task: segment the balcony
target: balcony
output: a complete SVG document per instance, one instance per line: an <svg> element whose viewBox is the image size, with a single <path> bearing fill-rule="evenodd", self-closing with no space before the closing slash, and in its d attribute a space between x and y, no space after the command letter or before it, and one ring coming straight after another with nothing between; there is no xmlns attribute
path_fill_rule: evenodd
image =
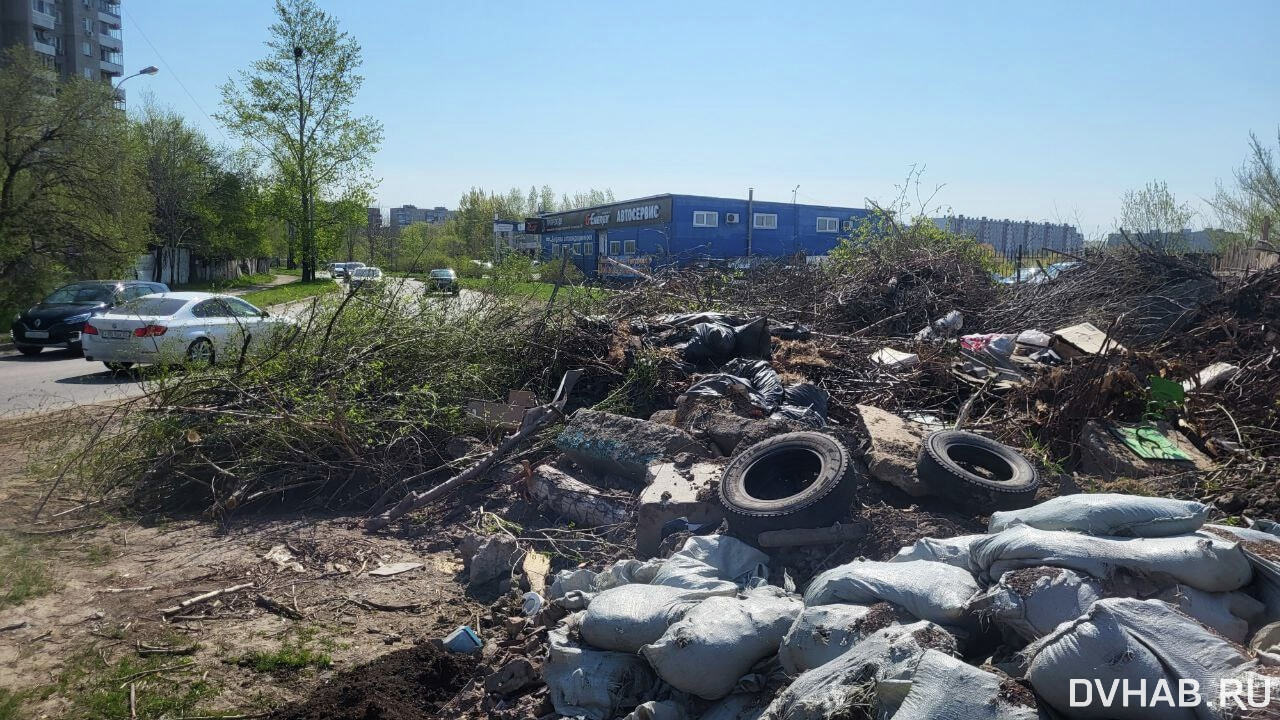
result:
<svg viewBox="0 0 1280 720"><path fill-rule="evenodd" d="M44 29L53 30L55 27L57 19L54 15L32 9L32 23L35 27Z"/></svg>
<svg viewBox="0 0 1280 720"><path fill-rule="evenodd" d="M99 66L102 72L110 75L114 75L118 76L123 74L123 68L122 64L105 60L99 60Z"/></svg>
<svg viewBox="0 0 1280 720"><path fill-rule="evenodd" d="M99 43L102 47L117 51L121 51L123 46L122 43L122 39L105 33L99 33L98 38Z"/></svg>
<svg viewBox="0 0 1280 720"><path fill-rule="evenodd" d="M36 52L50 56L55 57L57 56L57 48L52 44L42 42L38 39L33 41L33 48Z"/></svg>

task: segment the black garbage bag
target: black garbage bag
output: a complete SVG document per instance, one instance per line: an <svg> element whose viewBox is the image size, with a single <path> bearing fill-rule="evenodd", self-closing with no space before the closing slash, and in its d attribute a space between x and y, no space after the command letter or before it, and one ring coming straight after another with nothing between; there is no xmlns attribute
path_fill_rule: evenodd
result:
<svg viewBox="0 0 1280 720"><path fill-rule="evenodd" d="M716 323L697 323L691 329L693 334L685 345L683 351L685 359L696 362L706 360L721 362L735 355L736 337L734 331L731 327Z"/></svg>
<svg viewBox="0 0 1280 720"><path fill-rule="evenodd" d="M808 340L813 332L810 328L798 322L791 322L789 323L778 323L770 325L770 330L772 335L781 339L794 340Z"/></svg>
<svg viewBox="0 0 1280 720"><path fill-rule="evenodd" d="M739 358L726 363L719 373L705 376L692 385L685 393L686 395L724 397L732 393L744 394L751 403L766 413L771 413L783 403L785 392L777 374L766 361L752 361Z"/></svg>
<svg viewBox="0 0 1280 720"><path fill-rule="evenodd" d="M825 426L828 413L829 394L812 383L799 383L785 388L784 397L784 402L772 415L776 417L780 416L786 419L796 420L820 427Z"/></svg>
<svg viewBox="0 0 1280 720"><path fill-rule="evenodd" d="M771 338L767 319L763 317L757 317L747 322L733 327L735 338L735 355L740 358L769 358L771 351Z"/></svg>

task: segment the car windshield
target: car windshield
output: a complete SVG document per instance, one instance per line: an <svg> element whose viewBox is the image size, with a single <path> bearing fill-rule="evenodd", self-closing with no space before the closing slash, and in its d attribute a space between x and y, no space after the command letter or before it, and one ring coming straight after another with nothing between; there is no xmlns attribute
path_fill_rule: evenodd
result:
<svg viewBox="0 0 1280 720"><path fill-rule="evenodd" d="M376 268L359 268L353 271L353 277L364 278L376 278L381 276L381 271Z"/></svg>
<svg viewBox="0 0 1280 720"><path fill-rule="evenodd" d="M446 269L431 270L430 277L437 278L449 279L454 277L454 271Z"/></svg>
<svg viewBox="0 0 1280 720"><path fill-rule="evenodd" d="M45 298L43 302L51 304L111 302L114 294L114 286L102 285L71 285L58 289Z"/></svg>
<svg viewBox="0 0 1280 720"><path fill-rule="evenodd" d="M111 312L115 314L162 317L169 317L175 314L187 304L186 300L181 299L154 297L142 297L120 305Z"/></svg>

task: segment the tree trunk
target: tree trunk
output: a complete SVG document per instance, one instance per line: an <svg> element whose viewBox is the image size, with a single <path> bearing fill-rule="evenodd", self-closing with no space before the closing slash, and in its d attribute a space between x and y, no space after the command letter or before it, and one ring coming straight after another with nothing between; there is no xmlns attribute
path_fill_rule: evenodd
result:
<svg viewBox="0 0 1280 720"><path fill-rule="evenodd" d="M291 270L297 268L297 264L295 258L295 229L292 222L286 222L287 232L287 251L286 268Z"/></svg>
<svg viewBox="0 0 1280 720"><path fill-rule="evenodd" d="M541 465L534 469L527 481L527 487L531 496L540 501L557 514L579 525L591 527L618 525L626 521L629 513L625 507L601 495L592 487L549 465Z"/></svg>

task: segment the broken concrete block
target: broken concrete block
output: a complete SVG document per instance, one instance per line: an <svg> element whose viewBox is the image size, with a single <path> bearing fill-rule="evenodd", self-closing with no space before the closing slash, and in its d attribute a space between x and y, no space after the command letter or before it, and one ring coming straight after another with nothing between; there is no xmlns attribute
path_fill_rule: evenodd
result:
<svg viewBox="0 0 1280 720"><path fill-rule="evenodd" d="M874 363L890 369L906 369L914 366L919 363L919 356L915 354L896 350L886 347L877 351L870 356L870 360Z"/></svg>
<svg viewBox="0 0 1280 720"><path fill-rule="evenodd" d="M468 563L469 573L469 586L475 588L497 580L509 578L513 569L524 555L515 539L506 535L495 535L489 537L482 542Z"/></svg>
<svg viewBox="0 0 1280 720"><path fill-rule="evenodd" d="M723 512L714 489L720 480L724 467L722 463L700 462L683 469L670 462L650 467L651 482L641 493L637 510L636 545L638 559L646 559L655 556L660 545L662 528L669 521L683 517L695 524L718 523L723 519Z"/></svg>
<svg viewBox="0 0 1280 720"><path fill-rule="evenodd" d="M530 495L544 504L554 512L577 524L590 527L616 525L626 521L627 515L625 508L603 496L594 488L564 472L549 465L539 465L533 472L527 483Z"/></svg>
<svg viewBox="0 0 1280 720"><path fill-rule="evenodd" d="M1083 428L1080 440L1081 470L1089 474L1098 475L1108 479L1123 477L1137 479L1190 470L1209 470L1213 468L1213 461L1198 449L1181 433L1171 428L1165 423L1156 423L1156 428L1190 459L1186 461L1145 459L1136 455L1103 422L1089 421Z"/></svg>
<svg viewBox="0 0 1280 720"><path fill-rule="evenodd" d="M708 449L686 432L671 426L605 412L582 409L574 414L569 424L557 439L557 446L578 465L595 472L620 476L638 485L643 484L647 477L647 467L652 464L675 459L678 455L685 454L695 459L706 459L712 457Z"/></svg>
<svg viewBox="0 0 1280 720"><path fill-rule="evenodd" d="M1113 338L1108 338L1106 333L1090 323L1086 322L1053 331L1054 341L1051 347L1059 356L1068 359L1085 355L1094 355L1102 353L1105 348L1109 352L1125 352L1125 348Z"/></svg>
<svg viewBox="0 0 1280 720"><path fill-rule="evenodd" d="M497 671L484 679L484 686L487 692L507 695L519 691L538 679L538 671L530 661L524 658L517 658L508 662Z"/></svg>
<svg viewBox="0 0 1280 720"><path fill-rule="evenodd" d="M916 465L920 447L926 430L887 411L867 405L856 405L870 438L870 448L866 456L869 471L875 479L894 486L914 497L919 497L931 494L929 489L916 477Z"/></svg>
<svg viewBox="0 0 1280 720"><path fill-rule="evenodd" d="M1224 362L1215 362L1204 368L1192 379L1186 381L1182 384L1185 391L1190 392L1198 390L1203 391L1210 391L1235 376L1241 370L1238 366Z"/></svg>

